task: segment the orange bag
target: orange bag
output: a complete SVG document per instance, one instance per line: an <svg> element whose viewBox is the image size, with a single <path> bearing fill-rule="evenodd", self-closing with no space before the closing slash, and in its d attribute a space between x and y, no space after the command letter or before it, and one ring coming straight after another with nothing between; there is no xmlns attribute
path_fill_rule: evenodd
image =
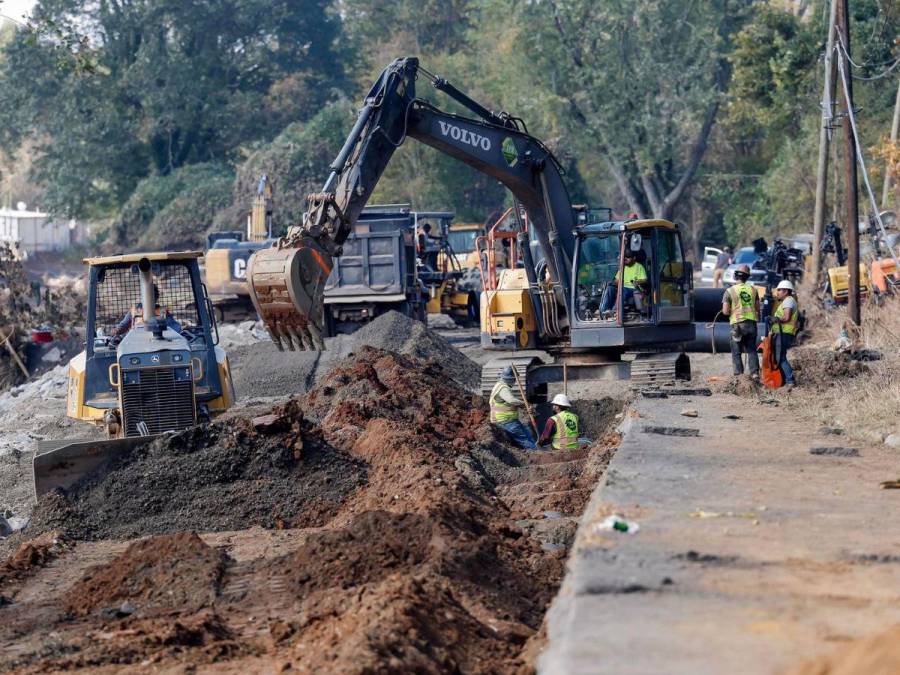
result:
<svg viewBox="0 0 900 675"><path fill-rule="evenodd" d="M760 343L761 359L761 381L766 387L774 389L778 388L784 385L784 376L779 366L777 356L775 352L775 344L774 335L770 333L766 335Z"/></svg>

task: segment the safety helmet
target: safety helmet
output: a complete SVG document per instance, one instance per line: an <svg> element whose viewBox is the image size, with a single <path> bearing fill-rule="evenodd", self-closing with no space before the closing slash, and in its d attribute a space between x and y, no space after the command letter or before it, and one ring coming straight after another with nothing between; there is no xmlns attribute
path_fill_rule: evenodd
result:
<svg viewBox="0 0 900 675"><path fill-rule="evenodd" d="M782 280L777 284L776 290L787 290L792 292L795 290L794 286L792 282L788 280Z"/></svg>
<svg viewBox="0 0 900 675"><path fill-rule="evenodd" d="M504 381L508 383L515 382L515 375L512 366L506 366L502 372L501 376Z"/></svg>
<svg viewBox="0 0 900 675"><path fill-rule="evenodd" d="M564 394L557 394L552 401L552 405L557 405L562 407L571 408L571 403L568 397Z"/></svg>
<svg viewBox="0 0 900 675"><path fill-rule="evenodd" d="M749 265L745 264L740 264L735 270L734 274L737 279L740 275L745 279L749 278L750 274L750 269Z"/></svg>

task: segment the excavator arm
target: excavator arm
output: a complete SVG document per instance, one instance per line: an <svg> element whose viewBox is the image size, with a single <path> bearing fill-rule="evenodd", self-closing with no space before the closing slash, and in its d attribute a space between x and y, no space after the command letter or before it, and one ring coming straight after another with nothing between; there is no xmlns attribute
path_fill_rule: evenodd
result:
<svg viewBox="0 0 900 675"><path fill-rule="evenodd" d="M310 195L302 223L292 227L273 246L253 254L248 265L251 298L278 349L323 349L324 287L336 258L396 149L409 137L423 142L498 180L509 188L515 198L527 211L553 283L559 285L564 298L570 297L568 276L575 244L575 219L557 160L541 141L528 134L520 121L504 113L491 112L442 79L423 70L415 58L403 58L390 63L369 92L355 124L338 155L330 166L331 172L320 192ZM432 85L477 115L477 119L446 113L414 94L418 74L426 76ZM533 275L533 266L525 266Z"/></svg>

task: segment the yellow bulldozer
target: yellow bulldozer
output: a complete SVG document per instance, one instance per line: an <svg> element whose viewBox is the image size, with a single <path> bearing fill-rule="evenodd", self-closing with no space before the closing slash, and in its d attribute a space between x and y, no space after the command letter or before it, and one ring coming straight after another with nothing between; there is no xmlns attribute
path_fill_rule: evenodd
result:
<svg viewBox="0 0 900 675"><path fill-rule="evenodd" d="M85 259L89 277L88 311L85 329L85 349L69 361L66 413L71 418L102 427L107 438L40 442L33 462L34 484L36 497L56 488L66 488L111 459L166 432L178 431L208 420L232 407L235 397L228 357L218 345L218 335L212 307L201 280L199 266L201 252L167 252L134 254Z"/></svg>

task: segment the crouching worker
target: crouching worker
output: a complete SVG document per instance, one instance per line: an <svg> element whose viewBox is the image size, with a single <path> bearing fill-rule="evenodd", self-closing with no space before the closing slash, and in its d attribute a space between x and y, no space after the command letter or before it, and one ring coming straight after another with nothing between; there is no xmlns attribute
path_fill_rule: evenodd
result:
<svg viewBox="0 0 900 675"><path fill-rule="evenodd" d="M565 394L559 394L554 397L552 404L554 415L548 419L538 444L543 446L551 442L553 449L577 449L579 445L579 420L577 415L571 411L571 402Z"/></svg>
<svg viewBox="0 0 900 675"><path fill-rule="evenodd" d="M535 439L529 430L520 422L518 412L520 408L524 407L525 403L514 396L511 386L515 381L515 375L511 366L507 366L502 373L501 377L492 389L490 396L490 421L503 430L513 443L524 449L536 449Z"/></svg>

